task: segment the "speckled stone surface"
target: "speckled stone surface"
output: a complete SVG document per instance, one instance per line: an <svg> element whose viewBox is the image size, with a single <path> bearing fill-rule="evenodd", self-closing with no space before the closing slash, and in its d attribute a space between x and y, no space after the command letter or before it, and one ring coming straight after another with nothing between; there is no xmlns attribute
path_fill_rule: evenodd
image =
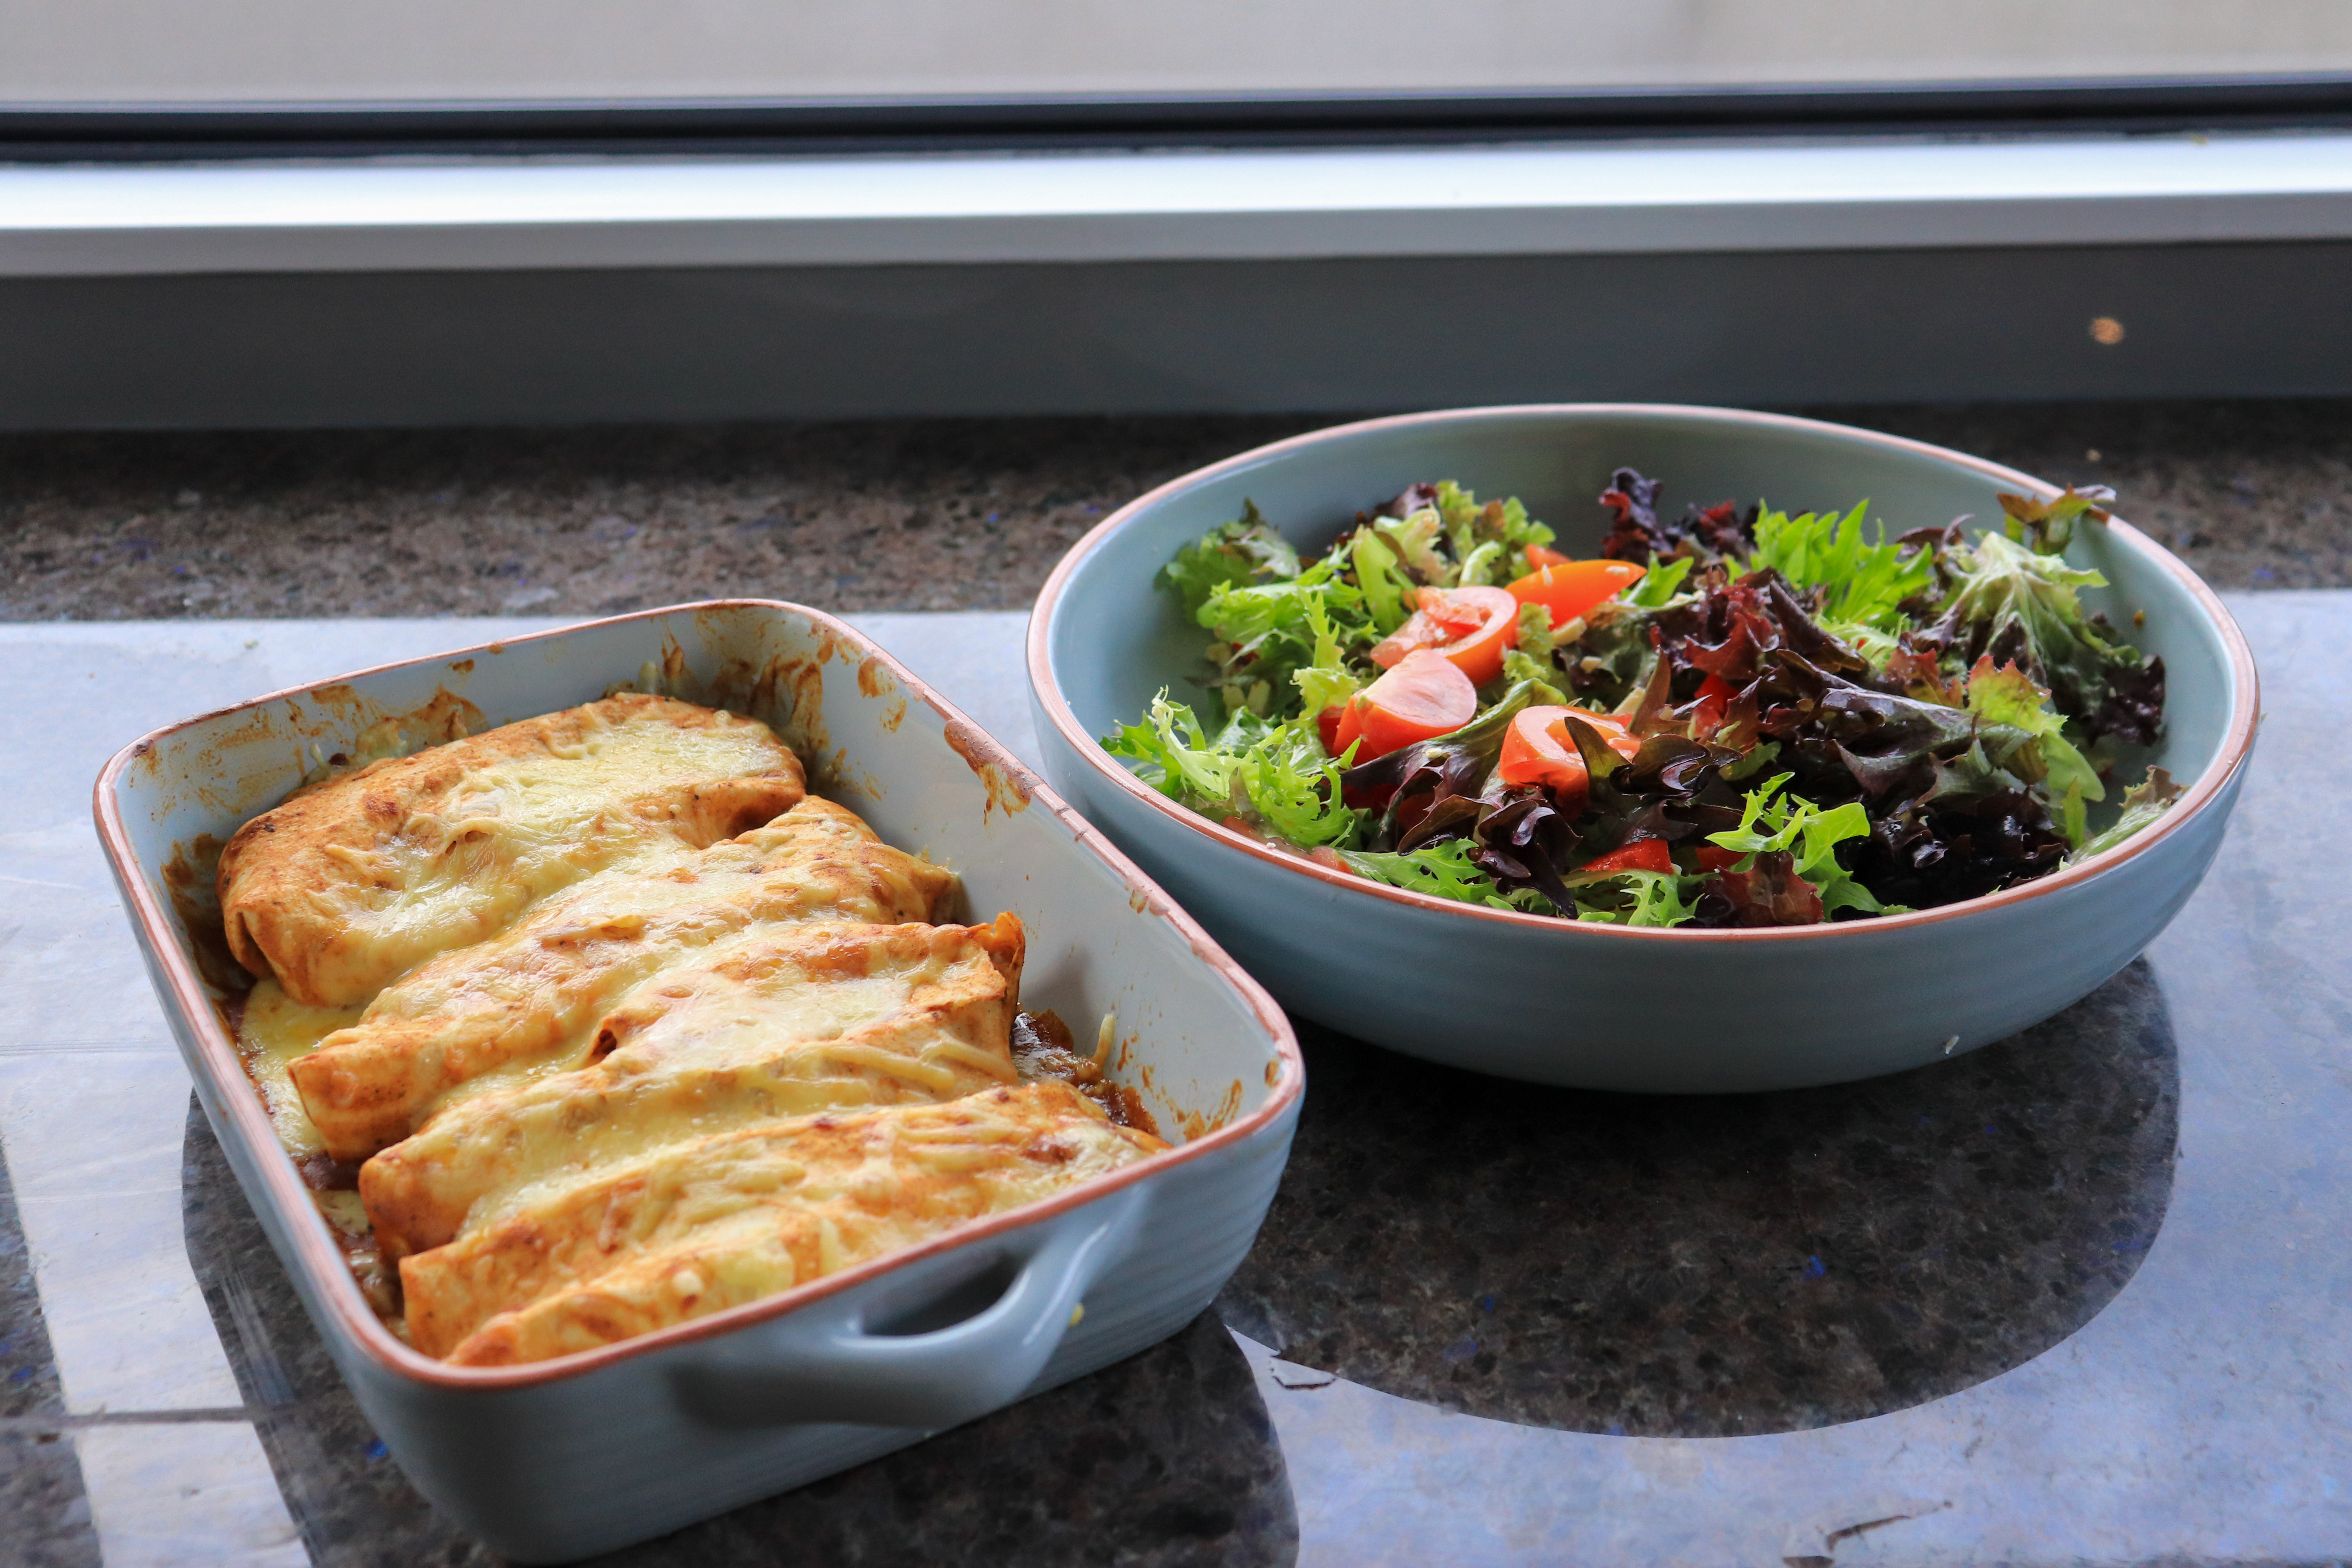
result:
<svg viewBox="0 0 2352 1568"><path fill-rule="evenodd" d="M1749 1097L1651 1098L1512 1086L1303 1028L1311 1091L1284 1182L1256 1247L1217 1302L1226 1321L1292 1363L1420 1402L1527 1425L1633 1436L1718 1436L1821 1426L1906 1407L1978 1384L2048 1350L2097 1313L2128 1280L2160 1227L2171 1183L2179 1095L2175 1045L2160 990L2141 961L2067 1012L2024 1034L1948 1063L1859 1084Z"/></svg>
<svg viewBox="0 0 2352 1568"><path fill-rule="evenodd" d="M1580 1563L2308 1563L2352 1562L2352 1306L2343 1218L2351 1204L2352 894L2312 828L2352 812L2343 763L2352 594L2232 595L2263 671L2266 723L2227 843L2205 884L2143 963L2033 1036L1898 1079L1753 1102L1596 1100L1468 1079L1316 1037L1307 1124L1272 1223L1224 1301L1241 1349L1205 1321L1143 1357L908 1453L633 1552L636 1563L1288 1562L1308 1568ZM93 1561L90 1530L47 1456L82 1445L88 1499L121 1562L296 1562L308 1553L247 1504L289 1511L320 1562L435 1563L475 1555L415 1500L341 1388L199 1124L88 837L86 781L116 734L388 645L376 626L13 627L18 817L5 845L16 918L0 921L1 972L46 982L1 987L0 1103L44 1290L66 1283L82 1308L49 1324L72 1415L0 1415L0 1563ZM122 1272L61 1273L97 1228ZM14 1223L0 1224L0 1310L30 1303L12 1283ZM100 1440L140 1434L152 1465L106 1467ZM24 1135L79 1105L104 1106L65 1141ZM1138 1506L1117 1514L1067 1478L1087 1468ZM50 701L105 674L122 708ZM956 685L1006 668L965 653ZM111 649L41 657L37 637ZM176 1270L194 1330L172 1316ZM186 1368L222 1356L219 1387ZM1410 1140L1454 1150L1444 1170Z"/></svg>
<svg viewBox="0 0 2352 1568"><path fill-rule="evenodd" d="M616 613L649 605L730 595L781 596L832 610L1024 609L1060 553L1105 512L1191 468L1333 419L1294 417L904 422L725 427L0 437L0 619ZM1806 411L1971 451L2060 480L2115 485L2122 514L2150 529L2219 586L2352 585L2352 402L2319 401L1822 409Z"/></svg>
<svg viewBox="0 0 2352 1568"><path fill-rule="evenodd" d="M79 1465L64 1417L65 1408L5 1161L0 1158L0 1562L29 1568L88 1568L100 1560Z"/></svg>
<svg viewBox="0 0 2352 1568"><path fill-rule="evenodd" d="M1034 1568L1114 1563L1139 1568L1272 1567L1296 1559L1298 1533L1281 1454L1244 1355L1213 1314L1205 1314L1175 1337L1128 1361L919 1445L797 1490L596 1561L619 1568L691 1563L698 1568L841 1568L867 1563L999 1564ZM410 1568L499 1561L433 1511L399 1472L341 1381L193 1100L185 1141L184 1197L188 1251L293 1516L319 1568Z"/></svg>

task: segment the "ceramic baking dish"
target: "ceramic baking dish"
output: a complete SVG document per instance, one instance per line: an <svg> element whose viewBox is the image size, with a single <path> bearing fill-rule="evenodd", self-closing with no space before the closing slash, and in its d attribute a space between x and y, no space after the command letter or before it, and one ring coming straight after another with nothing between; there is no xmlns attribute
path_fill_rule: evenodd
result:
<svg viewBox="0 0 2352 1568"><path fill-rule="evenodd" d="M865 637L830 616L787 604L736 600L654 611L364 671L183 721L125 747L99 777L94 814L154 982L218 1139L333 1358L392 1453L425 1497L503 1554L538 1563L574 1558L625 1544L858 1463L1129 1355L1174 1331L1203 1309L1250 1247L1285 1164L1304 1085L1297 1047L1281 1010L1129 862L1002 749ZM1114 1076L1137 1092L1175 1149L1067 1192L773 1298L592 1352L509 1369L450 1367L410 1350L371 1311L241 1068L221 1006L238 979L218 938L211 862L233 830L370 725L462 700L494 725L592 700L623 681L767 719L803 751L814 787L865 816L887 841L956 868L973 919L1015 911L1031 932L1024 1004L1055 1008L1085 1037L1115 1014Z"/></svg>

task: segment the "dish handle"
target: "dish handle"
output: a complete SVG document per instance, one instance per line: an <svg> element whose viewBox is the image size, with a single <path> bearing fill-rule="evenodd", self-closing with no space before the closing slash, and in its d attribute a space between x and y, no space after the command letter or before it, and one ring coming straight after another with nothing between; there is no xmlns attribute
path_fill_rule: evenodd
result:
<svg viewBox="0 0 2352 1568"><path fill-rule="evenodd" d="M713 1342L671 1373L673 1385L684 1407L709 1425L735 1427L810 1423L842 1423L936 1430L968 1421L1013 1402L1040 1375L1079 1315L1084 1293L1130 1247L1147 1205L1146 1184L1135 1184L1012 1237L1007 1258L1018 1269L998 1297L972 1316L926 1332L889 1332L869 1323L876 1309L870 1298L827 1300Z"/></svg>

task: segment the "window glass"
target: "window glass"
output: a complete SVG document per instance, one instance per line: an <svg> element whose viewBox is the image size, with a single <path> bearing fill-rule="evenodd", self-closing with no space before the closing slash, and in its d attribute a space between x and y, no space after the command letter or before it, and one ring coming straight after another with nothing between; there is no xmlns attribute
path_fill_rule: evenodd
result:
<svg viewBox="0 0 2352 1568"><path fill-rule="evenodd" d="M352 103L1297 92L1460 92L1594 88L1947 83L2323 73L2352 70L2352 0L0 0L0 101L23 107L101 104Z"/></svg>

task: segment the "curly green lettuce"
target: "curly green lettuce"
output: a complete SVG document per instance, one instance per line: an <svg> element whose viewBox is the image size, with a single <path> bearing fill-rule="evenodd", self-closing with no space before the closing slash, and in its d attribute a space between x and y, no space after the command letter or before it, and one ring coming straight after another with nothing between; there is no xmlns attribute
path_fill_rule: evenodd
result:
<svg viewBox="0 0 2352 1568"><path fill-rule="evenodd" d="M1187 616L1196 617L1217 588L1297 577L1300 564L1297 552L1264 518L1253 501L1244 501L1244 517L1225 523L1183 548L1162 571L1162 581L1180 594L1185 604Z"/></svg>
<svg viewBox="0 0 2352 1568"><path fill-rule="evenodd" d="M1471 843L1457 837L1403 852L1382 853L1340 850L1340 859L1359 875L1388 885L1466 903L1528 912L1551 912L1552 905L1538 891L1524 889L1505 895L1487 873L1469 860Z"/></svg>
<svg viewBox="0 0 2352 1568"><path fill-rule="evenodd" d="M1251 829L1271 834L1304 848L1353 845L1360 836L1360 814L1344 805L1339 784L1342 763L1326 755L1310 720L1272 723L1245 710L1234 713L1216 736L1210 735L1189 705L1171 701L1162 688L1140 723L1125 726L1103 742L1106 751L1133 763L1139 778L1192 809L1215 818L1237 817Z"/></svg>
<svg viewBox="0 0 2352 1568"><path fill-rule="evenodd" d="M1973 542L1950 545L1943 556L1953 584L1936 631L1958 646L1968 664L1988 655L1998 663L2015 661L2036 684L2049 690L2059 710L2082 725L2087 741L2110 732L2140 744L2152 744L2160 731L2164 679L2161 660L2149 660L2085 611L2079 590L2106 585L2096 570L2070 566L2059 555L2041 553L2000 533L1985 533Z"/></svg>
<svg viewBox="0 0 2352 1568"><path fill-rule="evenodd" d="M1780 794L1794 773L1777 774L1746 795L1740 826L1707 836L1711 844L1744 856L1735 870L1748 872L1760 856L1785 852L1792 855L1792 870L1816 890L1825 920L1843 908L1872 914L1886 912L1886 907L1841 865L1835 852L1838 843L1868 837L1872 827L1864 805L1853 801L1826 811L1795 795Z"/></svg>

